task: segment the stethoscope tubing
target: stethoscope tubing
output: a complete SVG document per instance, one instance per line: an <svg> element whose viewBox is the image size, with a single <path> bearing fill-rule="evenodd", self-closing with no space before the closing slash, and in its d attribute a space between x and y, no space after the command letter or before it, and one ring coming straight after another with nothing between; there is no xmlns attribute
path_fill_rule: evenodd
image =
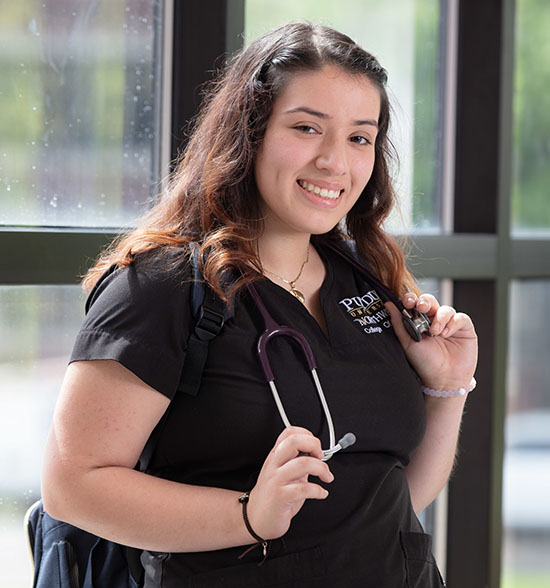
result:
<svg viewBox="0 0 550 588"><path fill-rule="evenodd" d="M317 371L317 367L311 347L303 335L293 328L277 324L266 308L253 285L249 283L248 288L250 294L264 321L265 329L260 336L257 343L257 351L263 373L271 391L278 410L285 427L290 427L291 425L283 405L275 383L275 379L267 353L267 345L273 338L283 336L290 337L298 343L305 357L326 419L329 433L329 448L323 451L325 462L335 453L344 447L344 437L337 445L334 426L330 411Z"/></svg>

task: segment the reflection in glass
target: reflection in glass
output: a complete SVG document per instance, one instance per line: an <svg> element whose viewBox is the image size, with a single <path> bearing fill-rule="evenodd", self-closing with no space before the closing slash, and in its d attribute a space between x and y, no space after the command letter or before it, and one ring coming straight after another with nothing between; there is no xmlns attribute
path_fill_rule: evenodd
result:
<svg viewBox="0 0 550 588"><path fill-rule="evenodd" d="M78 286L29 286L15 287L0 287L0 404L0 526L0 584L12 588L27 588L29 584L29 563L23 531L23 517L27 507L40 497L40 476L42 453L56 399L77 330L83 318L83 296Z"/></svg>
<svg viewBox="0 0 550 588"><path fill-rule="evenodd" d="M505 456L503 474L503 557L502 587L507 588L539 588L550 586L550 454L550 364L549 360L550 332L543 323L550 304L550 280L525 280L512 283L510 305L511 310L510 325Z"/></svg>
<svg viewBox="0 0 550 588"><path fill-rule="evenodd" d="M440 0L400 0L396 2L382 2L378 0L346 0L340 3L329 0L247 0L245 4L245 37L247 43L260 34L273 27L294 20L308 20L315 23L331 26L347 34L376 56L389 73L390 98L394 106L392 138L399 154L399 179L397 183L400 200L401 215L395 215L389 225L390 230L398 232L417 230L435 232L441 228L441 205L438 184L439 155L440 151L438 126L441 67L439 63L440 29Z"/></svg>
<svg viewBox="0 0 550 588"><path fill-rule="evenodd" d="M547 90L550 86L550 3L546 0L516 0L516 32L514 96L514 124L512 186L512 229L515 234L527 233L531 236L543 233L546 237L550 234L550 210L548 194L550 183L550 94Z"/></svg>
<svg viewBox="0 0 550 588"><path fill-rule="evenodd" d="M159 45L160 41L159 13L162 1L128 0L124 2L93 0L74 2L70 0L3 0L0 4L0 219L0 225L89 226L114 227L127 224L144 208L156 189L158 174L160 87Z"/></svg>

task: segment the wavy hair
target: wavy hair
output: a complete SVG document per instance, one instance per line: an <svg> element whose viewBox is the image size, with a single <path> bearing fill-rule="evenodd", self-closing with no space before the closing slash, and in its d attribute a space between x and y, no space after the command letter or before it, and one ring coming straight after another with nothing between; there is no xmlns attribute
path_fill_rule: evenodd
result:
<svg viewBox="0 0 550 588"><path fill-rule="evenodd" d="M415 284L405 266L403 253L395 240L384 232L382 225L396 201L389 167L394 153L388 135L390 107L386 90L387 74L373 55L368 53L347 36L331 28L304 23L290 23L264 34L233 58L218 78L208 86L203 104L195 122L187 147L178 161L167 192L145 216L137 228L117 238L84 277L83 288L90 289L111 264L129 265L137 254L151 250L180 252L175 257L180 261L189 255L192 242L199 246L201 268L205 279L222 299L229 300L247 283L261 277L262 268L255 244L263 229L258 192L254 176L254 162L276 99L290 77L300 72L318 70L327 65L334 65L353 75L363 75L377 88L381 99L378 134L375 145L375 161L372 175L362 194L342 223L315 239L319 242L329 239L354 239L360 253L384 282L398 294ZM237 277L226 290L228 273Z"/></svg>

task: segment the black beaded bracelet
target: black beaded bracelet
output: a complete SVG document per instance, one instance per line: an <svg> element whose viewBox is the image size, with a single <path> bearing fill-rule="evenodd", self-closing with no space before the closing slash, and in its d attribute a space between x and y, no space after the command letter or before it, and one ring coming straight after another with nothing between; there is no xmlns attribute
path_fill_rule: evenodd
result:
<svg viewBox="0 0 550 588"><path fill-rule="evenodd" d="M238 499L242 506L242 513L244 522L247 529L250 534L263 548L264 561L267 556L269 541L262 538L253 530L250 524L247 514L247 505L249 501L250 496L249 492L246 492L242 495Z"/></svg>

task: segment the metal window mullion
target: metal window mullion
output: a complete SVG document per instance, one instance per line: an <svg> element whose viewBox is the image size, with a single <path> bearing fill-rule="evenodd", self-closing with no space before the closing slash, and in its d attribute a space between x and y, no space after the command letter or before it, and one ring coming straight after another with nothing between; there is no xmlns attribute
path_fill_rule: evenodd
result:
<svg viewBox="0 0 550 588"><path fill-rule="evenodd" d="M456 132L456 102L458 47L458 0L441 0L441 12L444 17L444 32L442 46L444 68L442 84L442 121L443 131L441 166L441 215L442 233L447 234L452 233L454 222L454 199L456 146L455 142Z"/></svg>
<svg viewBox="0 0 550 588"><path fill-rule="evenodd" d="M502 27L500 97L499 144L498 204L497 219L498 241L495 317L494 386L492 413L492 434L491 485L491 510L489 534L490 555L489 570L489 585L498 586L501 578L502 550L502 492L503 486L504 430L507 401L507 375L510 308L510 285L512 277L511 204L511 194L513 162L513 125L514 69L515 37L515 0L502 0Z"/></svg>

